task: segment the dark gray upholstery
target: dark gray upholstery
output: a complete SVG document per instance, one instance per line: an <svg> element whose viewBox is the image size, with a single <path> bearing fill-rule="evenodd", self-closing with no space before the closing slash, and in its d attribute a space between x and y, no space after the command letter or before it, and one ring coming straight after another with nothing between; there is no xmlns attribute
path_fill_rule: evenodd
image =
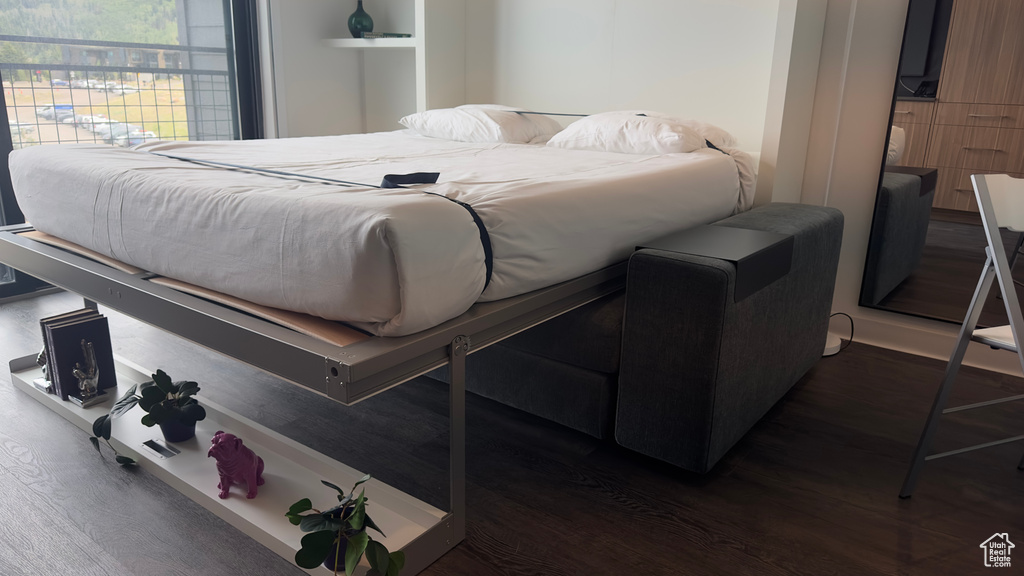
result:
<svg viewBox="0 0 1024 576"><path fill-rule="evenodd" d="M734 265L725 261L656 250L640 250L630 259L615 431L615 438L621 445L695 472L707 472L821 356L826 337L843 226L842 214L836 210L800 205L772 204L725 220L717 224L790 234L795 236L791 273L740 302L733 302Z"/></svg>
<svg viewBox="0 0 1024 576"><path fill-rule="evenodd" d="M467 361L467 389L600 438L614 437L623 446L693 471L706 472L820 357L824 346L842 232L842 214L835 210L802 205L772 204L727 219L717 224L795 235L791 273L740 302L733 303L734 265L723 261L655 250L640 250L630 259L627 292L606 297L474 354ZM430 376L446 380L446 369L439 369Z"/></svg>
<svg viewBox="0 0 1024 576"><path fill-rule="evenodd" d="M877 305L919 266L926 239L934 195L934 188L921 193L922 179L919 175L885 172L876 202L862 287L861 301L866 304Z"/></svg>

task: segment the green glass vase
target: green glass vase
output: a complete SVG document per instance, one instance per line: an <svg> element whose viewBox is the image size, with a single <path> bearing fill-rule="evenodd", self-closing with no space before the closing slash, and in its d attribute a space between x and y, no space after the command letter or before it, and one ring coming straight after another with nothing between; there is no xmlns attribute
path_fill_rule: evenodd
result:
<svg viewBox="0 0 1024 576"><path fill-rule="evenodd" d="M361 38L364 32L372 32L373 28L373 21L369 14L363 8L363 4L362 0L358 0L357 10L351 14L348 20L348 25L351 35L355 38Z"/></svg>

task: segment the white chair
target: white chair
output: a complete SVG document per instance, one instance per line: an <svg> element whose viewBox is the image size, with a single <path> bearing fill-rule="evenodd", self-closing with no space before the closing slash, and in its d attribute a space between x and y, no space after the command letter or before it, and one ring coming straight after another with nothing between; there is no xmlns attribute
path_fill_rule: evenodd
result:
<svg viewBox="0 0 1024 576"><path fill-rule="evenodd" d="M1024 370L1024 356L1018 343L1024 335L1024 322L999 229L1005 227L1017 232L1024 232L1024 179L1016 179L1006 175L971 175L987 241L987 259L964 321L961 327L941 385L937 394L900 493L901 498L910 497L916 485L921 469L926 461L1016 441L1024 440L1024 434L937 454L929 454L930 445L941 416L945 414L989 406L1011 401L1024 399L1024 395L1020 395L951 408L945 408L952 389L953 382L960 367L970 341L979 342L995 348L1015 352ZM995 277L1009 318L1009 325L983 329L975 328ZM1018 464L1018 469L1024 470L1024 457Z"/></svg>

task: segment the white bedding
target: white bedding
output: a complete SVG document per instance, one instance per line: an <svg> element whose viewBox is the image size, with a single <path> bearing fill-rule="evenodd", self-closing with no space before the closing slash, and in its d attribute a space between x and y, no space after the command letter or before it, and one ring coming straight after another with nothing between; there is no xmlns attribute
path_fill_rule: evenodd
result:
<svg viewBox="0 0 1024 576"><path fill-rule="evenodd" d="M38 146L11 153L11 175L20 206L35 228L150 271L263 304L348 322L378 335L395 336L420 331L463 313L476 301L501 299L564 281L625 259L637 244L681 228L717 220L749 207L753 197L754 167L749 155L729 149L729 155L708 148L690 154L636 155L556 149L537 145L460 143L434 139L402 131L364 135L223 142L153 142L132 151L95 145ZM484 257L479 231L468 211L456 203L411 189L348 187L193 164L152 154L148 151L378 185L385 173L440 172L438 184L414 186L469 203L484 221L493 249L493 276L486 291Z"/></svg>

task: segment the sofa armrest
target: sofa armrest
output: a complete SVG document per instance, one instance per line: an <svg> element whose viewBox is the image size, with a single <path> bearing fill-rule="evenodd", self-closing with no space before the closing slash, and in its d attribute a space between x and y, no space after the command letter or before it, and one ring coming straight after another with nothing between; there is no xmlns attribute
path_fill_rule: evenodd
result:
<svg viewBox="0 0 1024 576"><path fill-rule="evenodd" d="M734 302L735 266L727 261L648 248L634 253L629 262L615 430L616 440L623 446L694 472L706 472L760 419L821 356L826 339L843 226L843 215L834 209L792 204L770 204L716 223L720 225L790 234L795 238L790 273L739 302Z"/></svg>

